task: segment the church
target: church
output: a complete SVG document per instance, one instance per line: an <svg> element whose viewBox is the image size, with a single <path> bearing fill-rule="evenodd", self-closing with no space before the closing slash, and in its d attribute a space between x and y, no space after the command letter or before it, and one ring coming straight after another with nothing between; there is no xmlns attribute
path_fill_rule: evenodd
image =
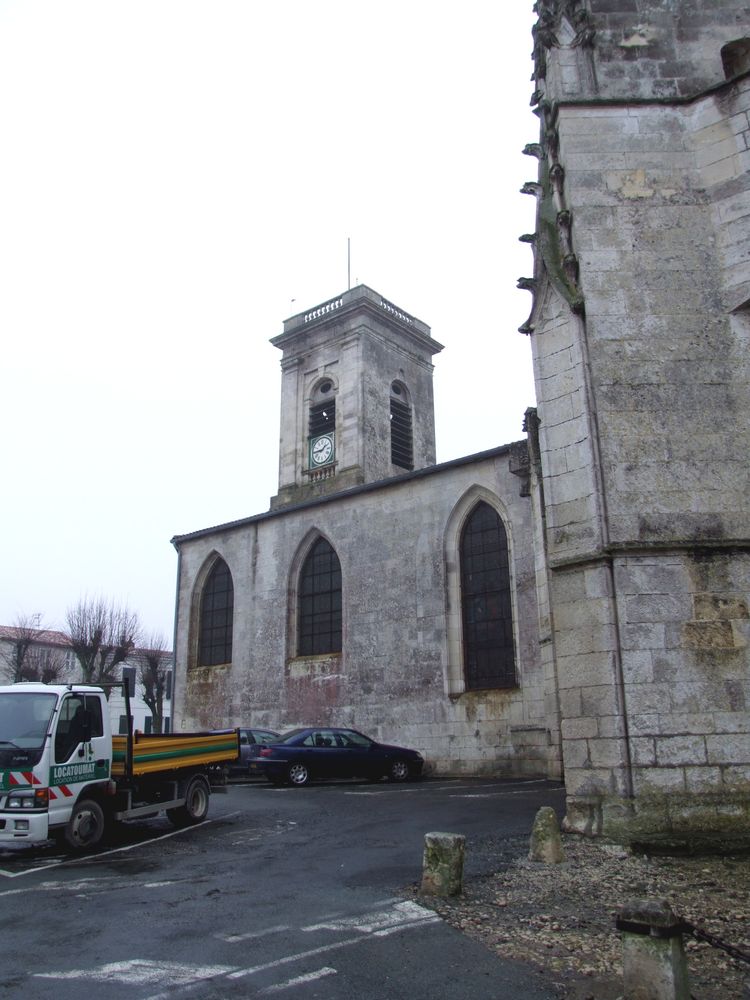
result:
<svg viewBox="0 0 750 1000"><path fill-rule="evenodd" d="M172 539L179 555L175 658L175 716L184 729L226 722L285 728L297 724L338 723L421 750L434 774L533 775L565 780L567 830L629 842L688 847L747 843L750 822L750 211L750 9L744 0L537 0L531 102L540 120L539 137L525 147L535 171L522 192L536 199L536 232L519 236L534 249L534 273L518 281L532 296L532 311L520 331L529 338L537 399L526 415L526 440L436 465L431 362L440 349L427 326L364 285L289 319L273 342L283 355L279 487L267 513Z"/></svg>
<svg viewBox="0 0 750 1000"><path fill-rule="evenodd" d="M180 556L179 632L185 665L181 715L190 727L215 725L215 720L281 729L306 724L351 725L380 740L413 746L423 753L433 773L557 774L538 650L537 604L526 442L436 465L432 358L441 351L428 326L363 284L288 321L272 342L281 352L282 375L279 489L267 513L174 539Z"/></svg>

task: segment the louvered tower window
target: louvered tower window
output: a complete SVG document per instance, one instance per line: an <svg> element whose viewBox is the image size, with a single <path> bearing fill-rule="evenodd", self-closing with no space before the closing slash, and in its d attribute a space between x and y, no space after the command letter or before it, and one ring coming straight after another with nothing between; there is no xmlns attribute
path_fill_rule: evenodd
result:
<svg viewBox="0 0 750 1000"><path fill-rule="evenodd" d="M309 416L309 437L314 438L322 434L335 430L335 398L328 401L315 404L310 407Z"/></svg>
<svg viewBox="0 0 750 1000"><path fill-rule="evenodd" d="M342 587L340 563L335 551L325 539L319 538L305 560L300 575L298 613L298 655L314 655L342 652Z"/></svg>
<svg viewBox="0 0 750 1000"><path fill-rule="evenodd" d="M507 537L504 525L496 511L485 502L480 502L473 510L464 528L461 539L461 578L465 681L467 690L514 687L516 683L511 591Z"/></svg>
<svg viewBox="0 0 750 1000"><path fill-rule="evenodd" d="M391 451L391 463L408 470L414 469L413 458L413 440L411 407L406 397L406 392L399 382L393 382L391 386L390 407Z"/></svg>
<svg viewBox="0 0 750 1000"><path fill-rule="evenodd" d="M198 662L199 666L209 666L231 662L232 654L233 620L233 584L231 574L227 565L223 559L218 559L211 571L203 589L200 612L199 653Z"/></svg>

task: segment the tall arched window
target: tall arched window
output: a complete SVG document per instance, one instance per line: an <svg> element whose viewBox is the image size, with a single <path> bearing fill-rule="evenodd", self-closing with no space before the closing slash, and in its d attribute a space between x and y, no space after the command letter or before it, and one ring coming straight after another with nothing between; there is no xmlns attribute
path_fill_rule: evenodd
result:
<svg viewBox="0 0 750 1000"><path fill-rule="evenodd" d="M511 591L507 537L503 523L496 511L482 500L473 510L464 527L461 538L461 583L465 682L467 690L513 687L516 683Z"/></svg>
<svg viewBox="0 0 750 1000"><path fill-rule="evenodd" d="M311 655L341 652L342 647L342 590L340 562L333 548L325 539L320 538L310 550L301 569L298 594L298 655Z"/></svg>
<svg viewBox="0 0 750 1000"><path fill-rule="evenodd" d="M232 654L233 614L233 584L231 574L227 565L223 559L219 558L213 567L204 586L201 597L200 612L199 651L198 662L199 666L209 666L231 662Z"/></svg>

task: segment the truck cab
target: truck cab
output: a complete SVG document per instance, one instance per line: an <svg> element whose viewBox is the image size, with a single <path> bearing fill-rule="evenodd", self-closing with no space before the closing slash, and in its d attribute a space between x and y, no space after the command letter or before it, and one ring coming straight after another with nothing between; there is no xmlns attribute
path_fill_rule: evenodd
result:
<svg viewBox="0 0 750 1000"><path fill-rule="evenodd" d="M46 839L50 828L67 823L72 800L76 800L82 788L93 781L107 782L110 776L111 760L111 736L105 697L101 689L79 685L73 686L22 683L0 688L0 841Z"/></svg>

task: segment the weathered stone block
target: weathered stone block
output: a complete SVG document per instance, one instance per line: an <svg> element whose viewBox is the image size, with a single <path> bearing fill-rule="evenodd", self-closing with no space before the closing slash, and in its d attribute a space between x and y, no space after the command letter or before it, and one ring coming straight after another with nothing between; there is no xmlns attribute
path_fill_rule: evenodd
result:
<svg viewBox="0 0 750 1000"><path fill-rule="evenodd" d="M633 765L644 766L654 766L656 762L655 740L650 737L631 737L630 744Z"/></svg>
<svg viewBox="0 0 750 1000"><path fill-rule="evenodd" d="M746 619L750 618L747 599L738 595L726 595L711 593L693 594L693 617L698 620L710 621L719 620Z"/></svg>
<svg viewBox="0 0 750 1000"><path fill-rule="evenodd" d="M528 857L530 861L552 864L558 864L564 861L564 853L558 820L555 811L550 807L541 807L538 811L535 818L530 839L530 848Z"/></svg>
<svg viewBox="0 0 750 1000"><path fill-rule="evenodd" d="M563 719L561 725L561 730L563 738L567 740L579 740L598 736L598 721L594 718L577 718L575 719Z"/></svg>
<svg viewBox="0 0 750 1000"><path fill-rule="evenodd" d="M687 596L660 594L649 594L642 596L634 596L627 598L625 602L626 620L630 623L648 623L678 621L686 621L690 616L692 610Z"/></svg>
<svg viewBox="0 0 750 1000"><path fill-rule="evenodd" d="M565 768L588 768L592 766L590 755L590 745L589 741L584 739L576 740L571 739L563 741L563 757Z"/></svg>
<svg viewBox="0 0 750 1000"><path fill-rule="evenodd" d="M625 726L622 716L616 716L602 716L598 719L599 731L599 735L604 738L612 738L623 739L625 736Z"/></svg>
<svg viewBox="0 0 750 1000"><path fill-rule="evenodd" d="M684 631L685 644L689 647L695 649L719 650L735 648L735 637L731 621L690 621L685 623L683 627Z"/></svg>
<svg viewBox="0 0 750 1000"><path fill-rule="evenodd" d="M627 697L628 710L633 716L646 715L652 715L656 713L666 713L672 711L672 691L670 685L659 683L653 684L641 684L628 686Z"/></svg>
<svg viewBox="0 0 750 1000"><path fill-rule="evenodd" d="M660 715L659 724L662 732L666 735L678 735L691 734L702 735L713 733L716 729L714 715L705 713L700 714L673 713Z"/></svg>
<svg viewBox="0 0 750 1000"><path fill-rule="evenodd" d="M698 767L686 766L684 769L686 788L689 794L718 793L724 791L721 768L708 766Z"/></svg>
<svg viewBox="0 0 750 1000"><path fill-rule="evenodd" d="M669 768L653 768L639 768L634 771L634 786L637 794L643 794L647 796L654 792L685 792L685 782L683 769L679 767Z"/></svg>
<svg viewBox="0 0 750 1000"><path fill-rule="evenodd" d="M750 733L741 734L710 735L705 738L707 755L707 762L711 764L750 764Z"/></svg>
<svg viewBox="0 0 750 1000"><path fill-rule="evenodd" d="M738 765L724 766L720 768L723 785L729 791L739 791L744 792L746 796L750 791L750 762L746 765Z"/></svg>
<svg viewBox="0 0 750 1000"><path fill-rule="evenodd" d="M643 714L636 715L629 719L629 733L634 736L641 735L653 735L661 733L661 715L655 714Z"/></svg>
<svg viewBox="0 0 750 1000"><path fill-rule="evenodd" d="M618 915L618 927L622 930L623 944L623 1000L690 1000L690 985L679 920L665 900L654 901L632 901L621 906Z"/></svg>
<svg viewBox="0 0 750 1000"><path fill-rule="evenodd" d="M625 764L625 749L622 741L613 739L603 739L589 740L589 759L592 767L619 767Z"/></svg>
<svg viewBox="0 0 750 1000"><path fill-rule="evenodd" d="M623 676L626 684L648 684L654 681L653 657L651 652L635 652L629 651L623 653L622 660Z"/></svg>
<svg viewBox="0 0 750 1000"><path fill-rule="evenodd" d="M441 832L425 833L421 890L426 895L445 896L457 896L462 892L465 851L465 836L458 834Z"/></svg>
<svg viewBox="0 0 750 1000"><path fill-rule="evenodd" d="M599 718L603 716L612 716L618 714L618 702L617 691L611 680L610 683L586 687L581 692L582 714L592 718Z"/></svg>
<svg viewBox="0 0 750 1000"><path fill-rule="evenodd" d="M702 764L706 763L706 749L705 738L701 736L666 736L657 738L655 742L656 746L657 761L658 765L675 765Z"/></svg>

